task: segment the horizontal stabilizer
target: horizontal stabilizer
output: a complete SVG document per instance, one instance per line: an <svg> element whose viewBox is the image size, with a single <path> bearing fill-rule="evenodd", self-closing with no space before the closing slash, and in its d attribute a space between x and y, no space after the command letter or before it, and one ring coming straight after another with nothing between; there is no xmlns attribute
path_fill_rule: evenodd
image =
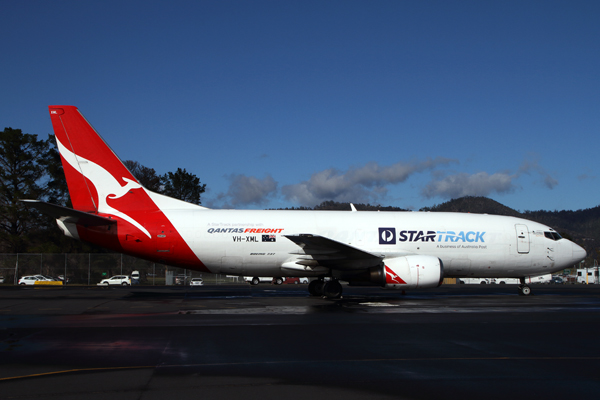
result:
<svg viewBox="0 0 600 400"><path fill-rule="evenodd" d="M73 223L88 226L98 226L114 224L118 221L112 219L92 214L45 202L37 200L19 200L29 206L35 208L41 212L65 223Z"/></svg>

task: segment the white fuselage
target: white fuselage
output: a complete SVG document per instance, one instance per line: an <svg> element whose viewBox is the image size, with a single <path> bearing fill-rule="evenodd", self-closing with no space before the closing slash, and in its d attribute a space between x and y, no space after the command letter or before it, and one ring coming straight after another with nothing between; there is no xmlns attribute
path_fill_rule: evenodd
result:
<svg viewBox="0 0 600 400"><path fill-rule="evenodd" d="M385 258L399 257L407 255L430 255L442 259L445 277L520 277L550 273L570 266L586 254L582 248L566 239L553 240L544 235L553 229L539 223L513 217L479 214L422 212L279 211L225 210L163 210L167 216L199 259L211 272L235 275L268 276L315 276L323 273L297 265L291 269L284 266L294 266L302 249L284 236L303 234L319 235Z"/></svg>

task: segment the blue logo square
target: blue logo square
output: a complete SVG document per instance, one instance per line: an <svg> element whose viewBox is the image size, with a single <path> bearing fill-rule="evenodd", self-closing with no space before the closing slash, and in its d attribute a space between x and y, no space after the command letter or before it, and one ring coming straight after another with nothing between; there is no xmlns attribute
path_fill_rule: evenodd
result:
<svg viewBox="0 0 600 400"><path fill-rule="evenodd" d="M390 245L392 245L396 243L396 232L395 228L379 228L379 244Z"/></svg>

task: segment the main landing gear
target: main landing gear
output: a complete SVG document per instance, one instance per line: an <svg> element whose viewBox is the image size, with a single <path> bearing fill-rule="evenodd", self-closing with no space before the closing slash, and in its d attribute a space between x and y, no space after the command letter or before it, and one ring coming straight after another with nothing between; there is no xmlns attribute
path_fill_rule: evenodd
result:
<svg viewBox="0 0 600 400"><path fill-rule="evenodd" d="M520 278L520 280L521 284L518 287L519 295L527 296L531 294L531 289L525 282L525 278Z"/></svg>
<svg viewBox="0 0 600 400"><path fill-rule="evenodd" d="M342 286L337 279L332 279L326 282L323 278L319 278L319 279L311 281L308 286L308 290L311 296L321 296L325 297L329 299L336 299L341 297L343 291Z"/></svg>

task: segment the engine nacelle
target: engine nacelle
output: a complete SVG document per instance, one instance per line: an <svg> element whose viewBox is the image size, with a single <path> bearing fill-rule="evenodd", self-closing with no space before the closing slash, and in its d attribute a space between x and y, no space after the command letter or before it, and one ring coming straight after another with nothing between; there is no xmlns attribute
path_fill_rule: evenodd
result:
<svg viewBox="0 0 600 400"><path fill-rule="evenodd" d="M385 259L383 267L377 267L378 271L376 273L379 277L380 281L384 287L398 289L433 288L440 286L443 280L443 262L438 258L433 256L421 255L411 255L408 256ZM372 277L375 271L371 271Z"/></svg>

